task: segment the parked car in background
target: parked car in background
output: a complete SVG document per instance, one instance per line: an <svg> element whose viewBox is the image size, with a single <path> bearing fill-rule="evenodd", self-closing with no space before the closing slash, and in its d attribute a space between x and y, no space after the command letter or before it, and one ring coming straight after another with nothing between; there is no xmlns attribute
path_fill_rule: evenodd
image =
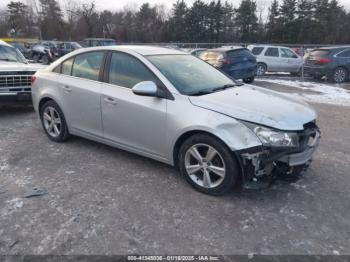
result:
<svg viewBox="0 0 350 262"><path fill-rule="evenodd" d="M305 64L304 69L306 74L312 75L315 79L320 79L325 76L326 76L328 80L337 83L342 83L349 79L350 65L350 46L345 46L341 47L327 47L315 49L308 53L305 57Z"/></svg>
<svg viewBox="0 0 350 262"><path fill-rule="evenodd" d="M207 51L207 49L203 48L195 48L197 49L192 49L194 50L190 51L190 54L195 56L198 57L205 51Z"/></svg>
<svg viewBox="0 0 350 262"><path fill-rule="evenodd" d="M103 46L110 46L117 45L117 41L113 39L103 38L85 38L82 43L84 47L88 47Z"/></svg>
<svg viewBox="0 0 350 262"><path fill-rule="evenodd" d="M200 192L215 195L227 193L241 180L245 186L274 178L274 172L279 172L287 177L299 176L309 165L319 142L320 134L316 124L317 113L303 102L270 90L248 85L242 86L226 75L203 61L187 53L168 48L144 46L114 46L107 48L92 48L79 50L58 60L45 70L41 70L35 74L33 85L33 105L42 123L43 130L51 141L62 142L68 139L69 135L77 135L142 155L177 167L188 182Z"/></svg>
<svg viewBox="0 0 350 262"><path fill-rule="evenodd" d="M303 58L295 53L293 50L287 47L280 46L258 45L251 45L247 48L256 56L257 62L257 75L260 76L264 75L267 72L288 72L293 75L297 75L301 73L301 71L303 64Z"/></svg>
<svg viewBox="0 0 350 262"><path fill-rule="evenodd" d="M14 47L18 49L23 55L26 59L30 59L31 49L31 48L30 44L22 42L11 42L10 44Z"/></svg>
<svg viewBox="0 0 350 262"><path fill-rule="evenodd" d="M34 73L39 69L44 67L37 64L29 64L20 51L12 46L0 40L0 104L9 103L20 102L31 103L31 78Z"/></svg>
<svg viewBox="0 0 350 262"><path fill-rule="evenodd" d="M239 47L233 48L235 49L222 47L215 49L210 49L203 52L198 57L203 60L226 73L226 74L235 79L242 79L246 83L252 83L255 77L257 68L256 58L254 56L247 48Z"/></svg>
<svg viewBox="0 0 350 262"><path fill-rule="evenodd" d="M31 50L30 59L34 60L36 63L41 62L46 65L50 64L53 61L58 58L58 52L57 43L53 42L41 42L32 46Z"/></svg>
<svg viewBox="0 0 350 262"><path fill-rule="evenodd" d="M75 42L61 42L57 44L57 49L58 57L64 56L65 55L75 50L82 48L82 47L79 43Z"/></svg>

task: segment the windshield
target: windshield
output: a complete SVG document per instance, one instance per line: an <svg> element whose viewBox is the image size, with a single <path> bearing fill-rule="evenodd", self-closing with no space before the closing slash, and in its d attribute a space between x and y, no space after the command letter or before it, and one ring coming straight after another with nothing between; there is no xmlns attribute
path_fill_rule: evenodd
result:
<svg viewBox="0 0 350 262"><path fill-rule="evenodd" d="M79 44L75 42L72 42L71 45L72 45L74 49L78 49L83 47Z"/></svg>
<svg viewBox="0 0 350 262"><path fill-rule="evenodd" d="M156 55L152 56L147 56L148 60L156 66L161 72L174 86L181 94L192 95L203 93L209 93L212 91L221 87L226 87L236 85L234 81L221 72L200 59L190 55Z"/></svg>
<svg viewBox="0 0 350 262"><path fill-rule="evenodd" d="M7 46L0 46L0 61L18 62L22 63L26 63L26 60L22 54L15 48Z"/></svg>
<svg viewBox="0 0 350 262"><path fill-rule="evenodd" d="M102 40L100 41L99 42L100 46L108 46L117 45L117 42L113 40Z"/></svg>

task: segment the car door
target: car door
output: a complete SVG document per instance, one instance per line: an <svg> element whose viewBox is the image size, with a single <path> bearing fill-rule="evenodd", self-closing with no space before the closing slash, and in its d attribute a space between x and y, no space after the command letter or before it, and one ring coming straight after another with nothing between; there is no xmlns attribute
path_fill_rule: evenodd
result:
<svg viewBox="0 0 350 262"><path fill-rule="evenodd" d="M347 68L348 71L350 71L350 49L347 49L343 50L343 51L339 53L335 56L337 61L338 61L339 66L343 66Z"/></svg>
<svg viewBox="0 0 350 262"><path fill-rule="evenodd" d="M137 58L131 55L120 52L112 52L108 61L109 68L106 74L106 84L103 84L101 101L104 137L107 141L111 141L129 149L153 155L162 156L166 133L165 134L166 120L166 110L167 100L162 98L141 96L134 94L131 88L136 84L143 81L154 81L158 86L161 84L155 75Z"/></svg>
<svg viewBox="0 0 350 262"><path fill-rule="evenodd" d="M103 63L105 52L99 51L94 52L89 52L77 55L73 58L69 59L62 63L61 72L62 72L58 80L61 94L61 102L70 131L74 133L79 133L83 135L102 137L102 124L100 103L101 87L101 83L99 80L101 67Z"/></svg>
<svg viewBox="0 0 350 262"><path fill-rule="evenodd" d="M264 55L264 60L267 64L268 68L268 71L280 71L281 67L281 64L279 54L279 48L277 47L268 47L265 52Z"/></svg>
<svg viewBox="0 0 350 262"><path fill-rule="evenodd" d="M287 48L280 48L281 59L285 59L283 61L285 69L285 71L290 72L298 72L302 65L302 58L297 55L291 50Z"/></svg>

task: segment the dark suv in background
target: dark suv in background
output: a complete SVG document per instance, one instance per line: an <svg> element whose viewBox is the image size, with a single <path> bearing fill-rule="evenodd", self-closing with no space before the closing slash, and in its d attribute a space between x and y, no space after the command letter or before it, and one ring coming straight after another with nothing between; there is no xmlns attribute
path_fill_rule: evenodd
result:
<svg viewBox="0 0 350 262"><path fill-rule="evenodd" d="M345 47L327 47L315 49L305 56L305 64L304 69L306 74L312 75L315 79L320 79L325 76L326 76L328 80L337 83L342 83L349 79L350 65L350 45Z"/></svg>
<svg viewBox="0 0 350 262"><path fill-rule="evenodd" d="M255 56L246 48L240 47L229 48L221 47L223 48L212 49L202 52L198 57L203 60L217 68L223 71L228 75L235 79L243 79L243 82L248 83L252 83L254 80L256 74L257 64Z"/></svg>

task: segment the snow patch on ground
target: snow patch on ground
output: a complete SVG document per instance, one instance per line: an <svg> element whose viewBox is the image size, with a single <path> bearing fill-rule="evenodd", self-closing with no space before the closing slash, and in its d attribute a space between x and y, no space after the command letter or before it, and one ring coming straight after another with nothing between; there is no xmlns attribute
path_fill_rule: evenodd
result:
<svg viewBox="0 0 350 262"><path fill-rule="evenodd" d="M340 87L320 83L308 82L303 82L296 80L291 80L269 79L264 79L263 81L281 85L289 86L300 89L308 91L315 92L315 94L308 94L304 93L292 94L310 102L318 103L331 104L337 105L350 106L350 91Z"/></svg>

